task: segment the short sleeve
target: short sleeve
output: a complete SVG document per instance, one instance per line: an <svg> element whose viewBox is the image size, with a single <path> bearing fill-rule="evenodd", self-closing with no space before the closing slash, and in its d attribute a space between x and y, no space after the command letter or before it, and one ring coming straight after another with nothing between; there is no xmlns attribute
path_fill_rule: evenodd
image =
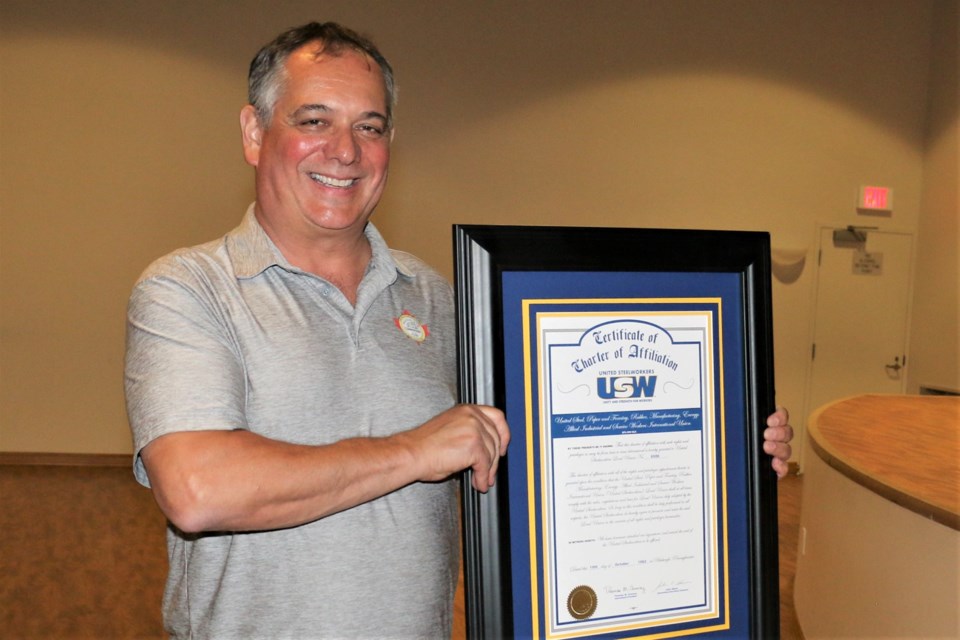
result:
<svg viewBox="0 0 960 640"><path fill-rule="evenodd" d="M139 454L146 445L161 435L185 431L246 429L244 406L246 393L244 367L237 345L210 289L170 277L158 276L143 280L135 286L128 305L125 368L125 392L128 416L134 443L134 473L140 484L151 486Z"/></svg>

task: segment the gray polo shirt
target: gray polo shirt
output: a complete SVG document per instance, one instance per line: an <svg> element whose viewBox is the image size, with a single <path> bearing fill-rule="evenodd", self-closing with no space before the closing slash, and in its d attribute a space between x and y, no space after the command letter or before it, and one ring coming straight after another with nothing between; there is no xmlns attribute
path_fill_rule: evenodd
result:
<svg viewBox="0 0 960 640"><path fill-rule="evenodd" d="M289 265L258 224L250 207L241 225L220 240L172 253L151 265L136 284L129 303L125 381L128 411L135 447L134 471L139 482L150 485L138 453L159 435L178 431L246 429L276 440L317 445L357 436L384 436L416 426L455 404L455 344L452 290L442 277L412 255L390 250L371 223L365 231L374 253L353 307L329 282ZM384 497L303 526L259 533L186 535L171 526L167 532L170 569L163 605L165 624L174 637L287 638L449 637L458 567L458 532L455 487L453 482L413 484Z"/></svg>

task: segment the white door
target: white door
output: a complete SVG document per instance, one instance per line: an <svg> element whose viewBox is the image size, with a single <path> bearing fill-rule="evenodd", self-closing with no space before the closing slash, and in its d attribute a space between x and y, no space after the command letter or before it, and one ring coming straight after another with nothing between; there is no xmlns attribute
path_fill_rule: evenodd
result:
<svg viewBox="0 0 960 640"><path fill-rule="evenodd" d="M821 406L834 400L863 393L899 394L905 392L906 368L910 363L906 351L912 259L913 235L858 228L839 229L824 227L819 232L819 259L814 327L814 343L811 348L812 361L807 398L808 416ZM800 433L800 466L806 453L805 434Z"/></svg>

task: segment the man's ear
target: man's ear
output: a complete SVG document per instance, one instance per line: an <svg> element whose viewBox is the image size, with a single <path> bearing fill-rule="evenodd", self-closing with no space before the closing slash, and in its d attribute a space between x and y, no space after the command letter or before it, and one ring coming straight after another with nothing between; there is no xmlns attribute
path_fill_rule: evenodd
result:
<svg viewBox="0 0 960 640"><path fill-rule="evenodd" d="M240 121L244 156L247 163L255 167L258 165L263 132L259 122L255 108L251 105L247 105L240 111Z"/></svg>

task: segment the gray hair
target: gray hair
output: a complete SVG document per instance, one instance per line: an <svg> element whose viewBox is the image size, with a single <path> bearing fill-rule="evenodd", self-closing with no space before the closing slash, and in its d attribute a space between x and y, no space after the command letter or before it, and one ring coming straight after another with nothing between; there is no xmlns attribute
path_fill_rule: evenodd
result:
<svg viewBox="0 0 960 640"><path fill-rule="evenodd" d="M301 26L292 28L280 34L257 53L250 65L248 77L248 101L254 106L259 121L264 128L271 122L274 107L285 79L284 64L291 54L304 45L315 42L320 45L320 51L336 56L342 55L345 50L352 50L367 55L379 65L384 81L387 98L387 127L393 128L393 110L397 101L395 81L392 67L371 41L355 32L334 22L319 23L312 22Z"/></svg>

